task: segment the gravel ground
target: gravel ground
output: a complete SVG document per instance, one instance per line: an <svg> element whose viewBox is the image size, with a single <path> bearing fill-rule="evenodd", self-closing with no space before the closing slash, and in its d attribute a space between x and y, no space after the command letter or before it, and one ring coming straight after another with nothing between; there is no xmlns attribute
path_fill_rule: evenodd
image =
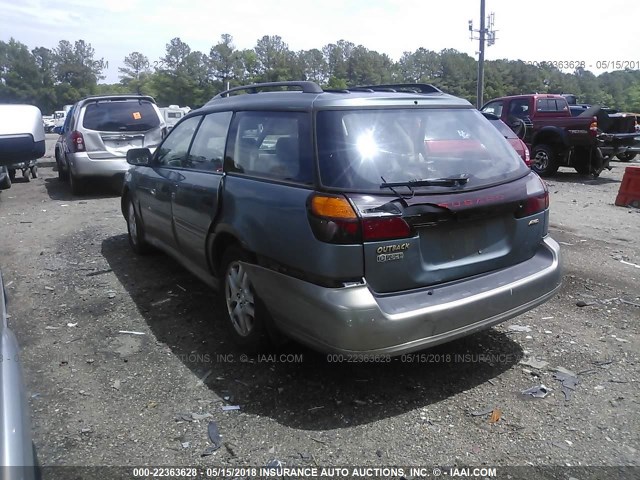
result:
<svg viewBox="0 0 640 480"><path fill-rule="evenodd" d="M589 180L565 169L548 181L551 194L551 234L563 247L565 274L562 290L550 302L493 329L421 353L414 361L368 364L328 362L327 357L291 343L269 356L246 358L233 346L219 320L220 304L208 288L163 253L137 258L129 248L117 192L99 188L94 195L71 197L68 186L58 181L51 157L55 136L48 135L49 152L41 162L40 177L28 183L17 180L11 189L0 193L0 226L3 242L0 260L10 300L10 323L20 342L38 455L42 465L129 465L260 466L276 459L286 466L365 465L477 465L481 466L572 465L640 466L639 349L640 291L640 210L613 206L626 163L617 163L599 179ZM222 439L221 448L209 455L208 424L214 420ZM559 367L573 371L579 383L566 390L554 374ZM523 397L521 391L542 384L550 390L545 398Z"/></svg>

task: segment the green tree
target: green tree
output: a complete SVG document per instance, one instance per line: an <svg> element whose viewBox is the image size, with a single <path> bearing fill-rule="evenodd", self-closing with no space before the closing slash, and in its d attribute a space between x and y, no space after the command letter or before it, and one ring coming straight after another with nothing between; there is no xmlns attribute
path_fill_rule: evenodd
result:
<svg viewBox="0 0 640 480"><path fill-rule="evenodd" d="M151 72L150 63L148 58L140 52L133 52L124 58L124 67L118 67L120 82L125 88L131 92L142 93L144 85L148 83Z"/></svg>

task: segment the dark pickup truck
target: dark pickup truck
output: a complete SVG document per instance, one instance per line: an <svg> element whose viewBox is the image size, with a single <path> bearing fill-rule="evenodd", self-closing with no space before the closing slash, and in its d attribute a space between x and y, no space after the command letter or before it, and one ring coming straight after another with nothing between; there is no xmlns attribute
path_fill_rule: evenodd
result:
<svg viewBox="0 0 640 480"><path fill-rule="evenodd" d="M482 107L482 112L497 115L514 130L525 142L531 151L532 169L543 176L553 175L560 166L572 167L581 174L598 176L605 168L609 168L609 161L615 155L627 152L640 151L640 144L637 139L639 135L635 128L635 117L609 115L597 106L589 108L577 116L573 116L566 98L562 95L548 94L529 94L492 99Z"/></svg>

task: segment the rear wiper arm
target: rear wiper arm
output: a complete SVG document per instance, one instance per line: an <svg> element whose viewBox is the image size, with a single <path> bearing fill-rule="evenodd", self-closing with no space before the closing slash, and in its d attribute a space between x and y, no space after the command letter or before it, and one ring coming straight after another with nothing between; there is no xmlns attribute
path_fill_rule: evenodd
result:
<svg viewBox="0 0 640 480"><path fill-rule="evenodd" d="M403 182L385 182L380 185L381 188L409 187L409 188L425 186L464 186L469 180L469 174L460 174L462 175L442 178L408 180Z"/></svg>

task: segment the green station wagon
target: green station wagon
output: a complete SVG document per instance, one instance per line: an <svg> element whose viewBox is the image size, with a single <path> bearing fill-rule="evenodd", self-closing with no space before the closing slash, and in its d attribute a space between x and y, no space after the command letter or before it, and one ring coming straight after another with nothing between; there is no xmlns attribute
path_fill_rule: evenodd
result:
<svg viewBox="0 0 640 480"><path fill-rule="evenodd" d="M150 245L165 251L224 296L226 320L235 342L249 350L261 349L283 335L322 351L352 354L400 354L418 350L484 329L536 307L554 295L561 283L559 244L548 236L549 196L545 184L525 164L503 136L470 103L425 84L380 85L328 91L314 83L301 81L251 85L227 90L179 121L153 154L147 148L130 149L126 158L133 167L126 173L121 205L133 250L141 253Z"/></svg>

